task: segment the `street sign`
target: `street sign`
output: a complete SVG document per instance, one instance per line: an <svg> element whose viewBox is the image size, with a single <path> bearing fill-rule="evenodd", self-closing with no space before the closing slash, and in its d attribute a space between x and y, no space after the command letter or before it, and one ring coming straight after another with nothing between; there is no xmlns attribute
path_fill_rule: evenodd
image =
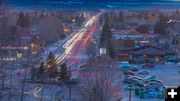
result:
<svg viewBox="0 0 180 101"><path fill-rule="evenodd" d="M100 48L100 55L105 55L106 53L106 48Z"/></svg>

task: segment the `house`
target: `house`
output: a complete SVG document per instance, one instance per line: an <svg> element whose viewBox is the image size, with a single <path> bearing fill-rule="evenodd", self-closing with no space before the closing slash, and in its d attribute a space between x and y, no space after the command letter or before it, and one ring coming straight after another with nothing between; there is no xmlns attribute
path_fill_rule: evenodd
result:
<svg viewBox="0 0 180 101"><path fill-rule="evenodd" d="M136 46L140 46L139 47L146 45L153 45L157 46L157 42L159 35L160 34L113 34L112 37L116 39L128 39L135 40L135 41Z"/></svg>
<svg viewBox="0 0 180 101"><path fill-rule="evenodd" d="M117 22L113 21L109 23L111 24L110 25L112 29L125 29L130 28L129 24L124 22Z"/></svg>
<svg viewBox="0 0 180 101"><path fill-rule="evenodd" d="M149 62L156 63L160 63L164 62L166 57L169 56L175 56L176 58L177 54L175 51L168 49L165 50L154 46L144 46L133 50L133 58L134 62L140 63Z"/></svg>
<svg viewBox="0 0 180 101"><path fill-rule="evenodd" d="M156 47L150 46L145 46L147 47L142 47L133 52L133 60L138 63L151 62L151 63L158 62L164 62L164 59L166 55L166 53L160 49Z"/></svg>
<svg viewBox="0 0 180 101"><path fill-rule="evenodd" d="M117 58L117 60L122 61L128 61L130 58L129 53L131 53L131 50L135 48L135 41L130 39L112 39L111 42L112 45L116 56Z"/></svg>

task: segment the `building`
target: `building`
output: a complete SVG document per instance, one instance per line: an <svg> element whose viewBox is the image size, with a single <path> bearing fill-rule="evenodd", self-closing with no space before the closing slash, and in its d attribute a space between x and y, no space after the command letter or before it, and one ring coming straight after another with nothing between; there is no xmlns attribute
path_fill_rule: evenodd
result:
<svg viewBox="0 0 180 101"><path fill-rule="evenodd" d="M159 37L159 34L113 34L112 37L116 39L130 39L135 41L136 46L140 46L139 47L146 45L152 45L157 46L157 42Z"/></svg>
<svg viewBox="0 0 180 101"><path fill-rule="evenodd" d="M164 61L166 54L165 52L160 49L156 47L150 46L145 46L147 47L142 47L133 52L133 58L134 62L139 63L143 63L148 62L153 63L157 62L155 63L160 62L164 62Z"/></svg>
<svg viewBox="0 0 180 101"><path fill-rule="evenodd" d="M166 61L166 57L170 56L177 57L177 53L174 51L170 49L166 49L166 50L152 46L146 46L138 48L134 50L132 51L134 51L133 54L133 61L137 63L143 63L147 62L156 63L164 63Z"/></svg>
<svg viewBox="0 0 180 101"><path fill-rule="evenodd" d="M129 54L131 51L132 50L135 48L135 41L130 39L112 39L111 42L117 58L119 61L128 61L131 57L130 58Z"/></svg>

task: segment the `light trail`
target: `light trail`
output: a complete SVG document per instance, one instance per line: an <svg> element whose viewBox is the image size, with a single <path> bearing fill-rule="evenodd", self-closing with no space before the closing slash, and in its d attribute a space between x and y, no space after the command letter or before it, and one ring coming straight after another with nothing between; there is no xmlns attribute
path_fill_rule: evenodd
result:
<svg viewBox="0 0 180 101"><path fill-rule="evenodd" d="M65 48L65 52L64 52L60 55L56 55L56 61L57 59L56 63L57 65L61 63L71 51L77 43L80 39L81 40L88 30L90 26L91 27L94 23L96 23L97 20L100 15L99 13L98 15L97 15L93 17L84 25L86 27L84 27L78 32L69 40L63 45L63 48Z"/></svg>
<svg viewBox="0 0 180 101"><path fill-rule="evenodd" d="M89 43L90 39L95 31L96 30L96 26L97 25L93 26L91 31L86 40L84 41L83 48L86 48L88 43Z"/></svg>

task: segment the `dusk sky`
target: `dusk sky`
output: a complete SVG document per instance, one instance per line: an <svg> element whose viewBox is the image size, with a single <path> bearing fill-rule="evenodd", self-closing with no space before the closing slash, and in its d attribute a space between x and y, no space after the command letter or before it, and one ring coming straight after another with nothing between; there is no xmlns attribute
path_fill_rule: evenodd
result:
<svg viewBox="0 0 180 101"><path fill-rule="evenodd" d="M58 1L56 2L65 1L80 1L85 2L83 1L89 2L94 1L94 2L98 1L102 1L102 2L106 1L113 2L111 1L124 2L179 2L180 0L6 0L9 1L22 2L23 1L27 2L28 1L34 2L39 1Z"/></svg>

